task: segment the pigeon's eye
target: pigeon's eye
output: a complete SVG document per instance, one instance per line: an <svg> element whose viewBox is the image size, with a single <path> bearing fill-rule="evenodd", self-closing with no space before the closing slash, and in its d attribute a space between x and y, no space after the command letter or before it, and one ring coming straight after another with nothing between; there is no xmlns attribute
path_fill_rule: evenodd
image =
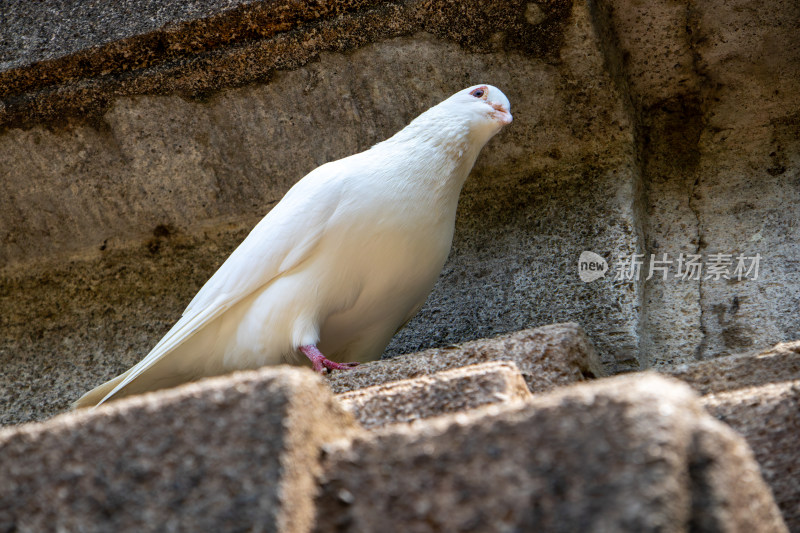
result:
<svg viewBox="0 0 800 533"><path fill-rule="evenodd" d="M477 88L469 93L473 96L477 98L481 98L483 97L485 93L485 89L483 88Z"/></svg>

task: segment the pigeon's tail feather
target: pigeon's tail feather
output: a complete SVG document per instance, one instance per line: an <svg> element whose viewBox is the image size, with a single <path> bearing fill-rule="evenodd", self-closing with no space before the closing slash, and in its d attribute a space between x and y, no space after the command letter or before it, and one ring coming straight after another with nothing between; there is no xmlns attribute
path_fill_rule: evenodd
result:
<svg viewBox="0 0 800 533"><path fill-rule="evenodd" d="M193 361L196 350L187 349L187 341L192 340L189 345L205 342L206 336L197 336L198 332L205 331L209 333L207 326L215 317L225 311L227 304L201 310L200 312L182 317L151 351L145 358L123 374L90 391L75 403L74 407L96 406L109 400L170 387L205 375L201 368L196 368L191 372L186 371L187 362L190 368L197 366ZM103 395L96 399L95 394ZM213 327L211 333L217 330Z"/></svg>
<svg viewBox="0 0 800 533"><path fill-rule="evenodd" d="M96 407L111 400L118 400L130 396L173 387L180 384L195 380L203 375L187 372L178 366L181 360L187 360L187 356L194 355L178 349L168 354L173 360L159 361L160 364L152 365L130 381L130 375L136 368L135 366L124 373L94 388L71 405L73 409ZM120 387L124 382L124 386Z"/></svg>
<svg viewBox="0 0 800 533"><path fill-rule="evenodd" d="M222 360L213 349L218 338L219 322L211 326L208 319L204 323L195 316L181 319L144 359L122 374L94 388L71 405L73 409L97 406L108 401L171 387L207 376L217 375L223 373ZM206 353L206 357L197 357L201 353Z"/></svg>
<svg viewBox="0 0 800 533"><path fill-rule="evenodd" d="M77 409L93 407L97 405L130 373L130 369L128 371L102 384L86 393L71 405L71 409Z"/></svg>

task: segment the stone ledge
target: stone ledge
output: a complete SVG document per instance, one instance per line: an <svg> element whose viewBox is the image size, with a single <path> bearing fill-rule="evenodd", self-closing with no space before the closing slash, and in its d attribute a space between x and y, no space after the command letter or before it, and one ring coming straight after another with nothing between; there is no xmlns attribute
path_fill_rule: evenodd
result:
<svg viewBox="0 0 800 533"><path fill-rule="evenodd" d="M0 45L0 51L5 60L0 65L0 71L7 71L11 75L0 77L6 90L11 92L27 90L26 81L32 86L76 78L92 77L120 70L128 72L154 63L237 43L269 37L308 21L335 17L345 12L378 4L378 0L348 0L299 2L291 0L196 0L190 3L152 0L124 0L100 6L77 4L63 10L62 17L51 17L53 6L47 1L32 3L9 0L4 16L12 35Z"/></svg>
<svg viewBox="0 0 800 533"><path fill-rule="evenodd" d="M317 58L321 52L342 52L359 48L365 44L424 31L481 52L506 46L554 60L563 37L563 27L570 17L573 2L564 0L539 5L541 16L533 20L525 16L527 3L496 1L456 5L446 1L425 1L377 2L373 0L337 0L330 2L279 1L240 2L236 7L208 0L198 11L175 9L158 14L150 23L129 24L127 28L108 28L113 34L119 30L119 39L107 42L102 36L65 45L61 57L50 57L46 50L33 50L29 56L8 63L13 67L0 74L0 127L26 127L38 122L57 122L67 118L98 121L115 97L148 94L181 94L188 97L204 97L223 88L267 81L276 70L297 68ZM77 24L105 25L119 18L113 9L107 14L81 13ZM135 9L152 10L155 3L149 0L126 0ZM16 17L12 32L24 32L27 19L35 17ZM61 20L50 30L56 35ZM13 45L7 53L20 53Z"/></svg>
<svg viewBox="0 0 800 533"><path fill-rule="evenodd" d="M539 327L493 338L467 342L457 346L431 349L390 359L368 363L345 373L333 373L328 380L335 393L342 393L366 387L435 373L441 371L489 361L510 361L516 364L530 390L535 393L545 392L559 386L604 376L605 372L591 342L577 323L564 323Z"/></svg>
<svg viewBox="0 0 800 533"><path fill-rule="evenodd" d="M394 423L410 422L451 413L460 412L495 403L514 403L527 400L532 397L516 365L508 360L473 365L440 372L407 380L397 381L360 389L338 395L337 399L353 414L363 427L370 429Z"/></svg>

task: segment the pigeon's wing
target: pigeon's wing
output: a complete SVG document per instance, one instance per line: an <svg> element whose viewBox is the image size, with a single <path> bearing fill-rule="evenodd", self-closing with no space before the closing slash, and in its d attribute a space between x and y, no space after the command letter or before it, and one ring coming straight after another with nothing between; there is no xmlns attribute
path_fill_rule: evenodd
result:
<svg viewBox="0 0 800 533"><path fill-rule="evenodd" d="M239 301L302 261L319 242L340 201L343 181L339 178L345 169L340 165L329 163L318 168L299 181L253 230L202 288L188 306L180 319L148 354L98 404L103 403L206 325Z"/></svg>

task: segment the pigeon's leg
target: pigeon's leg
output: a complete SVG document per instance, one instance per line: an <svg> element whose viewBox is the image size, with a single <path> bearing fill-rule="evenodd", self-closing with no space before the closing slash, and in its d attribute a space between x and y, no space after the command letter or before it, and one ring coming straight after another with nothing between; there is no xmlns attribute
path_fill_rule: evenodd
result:
<svg viewBox="0 0 800 533"><path fill-rule="evenodd" d="M343 370L348 370L358 366L358 362L337 363L329 360L323 355L315 345L304 345L299 347L300 351L309 358L313 366L314 370L320 373L324 373L326 369L330 371L334 369Z"/></svg>

